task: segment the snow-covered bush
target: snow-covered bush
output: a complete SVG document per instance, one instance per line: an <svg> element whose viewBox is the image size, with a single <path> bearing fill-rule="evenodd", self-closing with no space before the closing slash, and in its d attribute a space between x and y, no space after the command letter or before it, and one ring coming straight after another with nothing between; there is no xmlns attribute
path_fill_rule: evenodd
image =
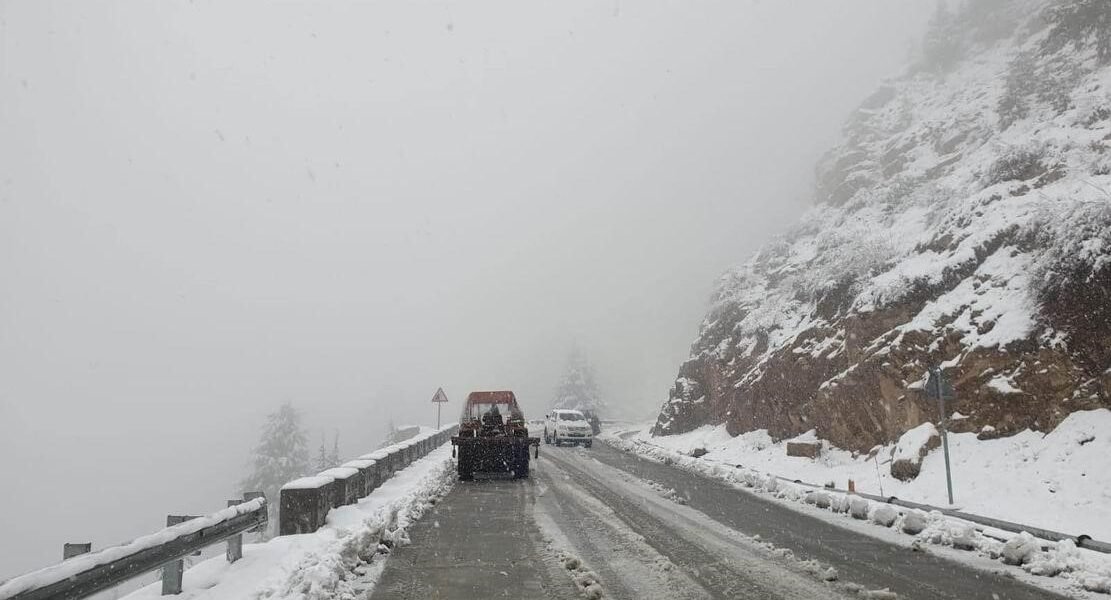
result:
<svg viewBox="0 0 1111 600"><path fill-rule="evenodd" d="M996 161L991 165L985 174L984 181L986 187L1009 181L1028 181L1040 176L1047 172L1049 168L1045 161L1045 153L1043 149L1030 146L1011 147L1000 154Z"/></svg>

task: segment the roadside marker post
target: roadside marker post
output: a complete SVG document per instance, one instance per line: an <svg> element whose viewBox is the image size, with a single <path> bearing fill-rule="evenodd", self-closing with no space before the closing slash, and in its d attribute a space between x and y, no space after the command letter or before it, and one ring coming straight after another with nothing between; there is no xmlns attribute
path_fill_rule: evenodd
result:
<svg viewBox="0 0 1111 600"><path fill-rule="evenodd" d="M935 366L929 368L929 377L926 387L928 393L932 393L938 399L939 415L939 426L945 462L948 499L950 505L954 504L951 470L947 433L947 423L945 403L946 399L954 399L955 395L951 384L946 380L940 367Z"/></svg>

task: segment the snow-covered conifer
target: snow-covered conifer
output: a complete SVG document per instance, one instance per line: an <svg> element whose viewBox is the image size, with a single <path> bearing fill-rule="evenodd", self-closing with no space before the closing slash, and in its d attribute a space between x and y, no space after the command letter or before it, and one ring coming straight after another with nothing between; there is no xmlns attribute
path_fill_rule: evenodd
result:
<svg viewBox="0 0 1111 600"><path fill-rule="evenodd" d="M605 404L598 391L593 367L582 352L577 347L572 349L568 356L564 372L556 391L553 408L599 412L605 408Z"/></svg>
<svg viewBox="0 0 1111 600"><path fill-rule="evenodd" d="M251 472L241 483L242 491L260 491L265 494L271 510L271 521L275 522L278 493L282 485L308 473L310 466L307 438L303 426L300 412L287 402L268 416L263 428L251 462Z"/></svg>

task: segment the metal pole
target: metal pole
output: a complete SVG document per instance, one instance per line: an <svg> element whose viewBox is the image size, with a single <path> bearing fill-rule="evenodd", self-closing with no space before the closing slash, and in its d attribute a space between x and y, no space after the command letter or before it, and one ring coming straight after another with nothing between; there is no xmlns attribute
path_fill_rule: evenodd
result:
<svg viewBox="0 0 1111 600"><path fill-rule="evenodd" d="M161 577L162 585L162 591L161 596L182 594L182 588L184 568L184 559L178 559L162 565L162 573ZM200 517L188 515L168 515L166 521L166 526L169 527ZM201 554L198 550L194 555Z"/></svg>
<svg viewBox="0 0 1111 600"><path fill-rule="evenodd" d="M935 368L935 391L937 395L939 406L939 413L940 433L942 440L945 463L948 500L950 505L954 504L950 459L947 438L946 415L946 411L944 399L944 388L942 384L942 373L940 368Z"/></svg>
<svg viewBox="0 0 1111 600"><path fill-rule="evenodd" d="M440 428L441 424L441 413L442 403L438 402L437 403L437 430Z"/></svg>
<svg viewBox="0 0 1111 600"><path fill-rule="evenodd" d="M243 538L243 534L237 534L227 539L226 554L226 560L230 563L234 562L242 558ZM236 506L244 501L242 500L227 500L227 506L230 507Z"/></svg>

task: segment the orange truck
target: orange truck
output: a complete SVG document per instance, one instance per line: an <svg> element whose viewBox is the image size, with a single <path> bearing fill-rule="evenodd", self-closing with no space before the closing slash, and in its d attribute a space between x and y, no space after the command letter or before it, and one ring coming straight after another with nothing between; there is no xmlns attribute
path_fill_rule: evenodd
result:
<svg viewBox="0 0 1111 600"><path fill-rule="evenodd" d="M539 437L530 437L524 416L512 391L475 391L467 397L462 413L458 435L451 438L454 454L457 458L457 472L460 480L471 480L476 472L487 473L509 473L515 478L526 478L529 474L530 449L534 458L538 458Z"/></svg>

